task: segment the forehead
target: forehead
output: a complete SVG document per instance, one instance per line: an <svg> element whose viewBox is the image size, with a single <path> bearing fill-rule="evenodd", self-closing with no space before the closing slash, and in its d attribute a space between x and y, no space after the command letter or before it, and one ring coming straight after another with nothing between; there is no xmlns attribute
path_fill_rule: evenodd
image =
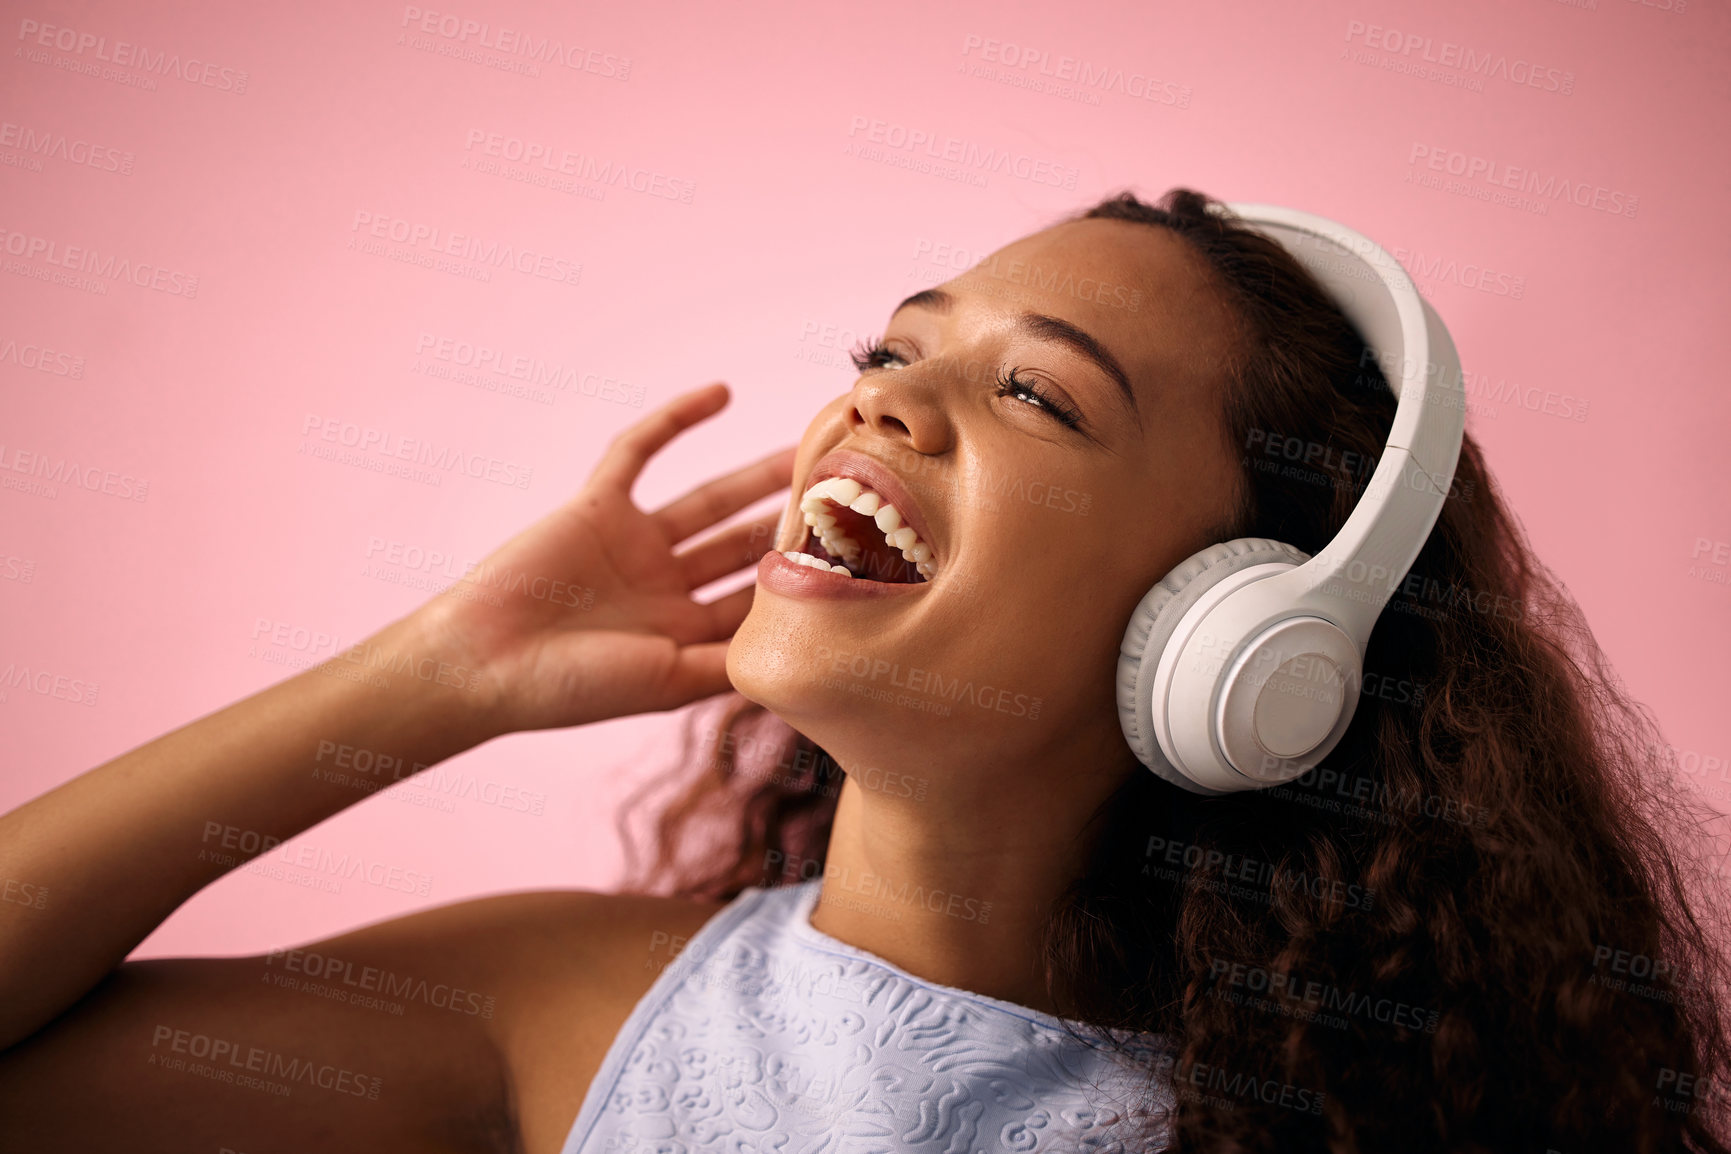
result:
<svg viewBox="0 0 1731 1154"><path fill-rule="evenodd" d="M1094 218L1063 223L1014 241L944 286L971 315L1009 317L1026 310L1057 317L1084 329L1108 348L1124 366L1140 398L1157 383L1209 384L1219 379L1221 366L1230 350L1232 319L1205 258L1179 236L1161 226Z"/></svg>

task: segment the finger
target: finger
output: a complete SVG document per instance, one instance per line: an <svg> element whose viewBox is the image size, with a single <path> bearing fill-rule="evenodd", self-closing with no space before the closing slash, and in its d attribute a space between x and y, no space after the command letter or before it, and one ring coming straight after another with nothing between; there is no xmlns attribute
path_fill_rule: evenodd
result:
<svg viewBox="0 0 1731 1154"><path fill-rule="evenodd" d="M731 638L747 615L752 604L756 588L754 582L702 606L707 616L707 635L712 638Z"/></svg>
<svg viewBox="0 0 1731 1154"><path fill-rule="evenodd" d="M769 550L774 547L774 534L780 519L780 513L734 526L675 556L687 590L694 590L722 577L754 564Z"/></svg>
<svg viewBox="0 0 1731 1154"><path fill-rule="evenodd" d="M663 685L661 709L674 709L696 700L729 691L733 688L725 667L729 641L715 641L679 647L674 665Z"/></svg>
<svg viewBox="0 0 1731 1154"><path fill-rule="evenodd" d="M729 395L727 386L719 381L680 395L615 436L592 474L592 483L617 489L628 496L635 481L650 458L679 433L718 412L727 402Z"/></svg>
<svg viewBox="0 0 1731 1154"><path fill-rule="evenodd" d="M709 482L671 502L653 514L653 518L670 541L679 542L766 496L789 486L797 447L789 446L725 476Z"/></svg>

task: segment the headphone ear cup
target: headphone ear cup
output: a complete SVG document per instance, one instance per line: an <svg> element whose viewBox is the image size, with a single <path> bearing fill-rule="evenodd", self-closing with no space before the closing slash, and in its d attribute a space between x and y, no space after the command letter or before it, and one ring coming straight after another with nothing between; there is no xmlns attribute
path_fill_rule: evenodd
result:
<svg viewBox="0 0 1731 1154"><path fill-rule="evenodd" d="M1283 542L1259 538L1241 538L1208 546L1179 564L1145 595L1132 614L1121 644L1116 683L1118 714L1126 740L1140 761L1161 778L1190 792L1213 795L1222 793L1192 780L1167 758L1156 737L1152 697L1154 680L1163 652L1181 618L1210 588L1229 575L1252 566L1272 563L1303 564L1310 555Z"/></svg>

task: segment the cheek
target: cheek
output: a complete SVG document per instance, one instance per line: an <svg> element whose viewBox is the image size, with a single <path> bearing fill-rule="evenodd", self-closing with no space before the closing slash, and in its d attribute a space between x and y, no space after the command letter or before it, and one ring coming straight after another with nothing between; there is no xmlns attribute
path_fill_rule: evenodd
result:
<svg viewBox="0 0 1731 1154"><path fill-rule="evenodd" d="M1051 507L1006 520L989 547L992 556L968 572L983 594L975 599L977 609L1003 621L1003 642L1069 665L1072 652L1081 660L1113 660L1135 605L1165 573L1166 546L1157 519L1146 506L1117 508L1093 506L1086 512L1062 513Z"/></svg>
<svg viewBox="0 0 1731 1154"><path fill-rule="evenodd" d="M818 459L842 439L846 431L845 411L851 402L852 393L845 393L824 405L810 421L799 438L794 466L794 483L807 474Z"/></svg>
<svg viewBox="0 0 1731 1154"><path fill-rule="evenodd" d="M1071 645L1085 643L1114 630L1121 632L1123 623L1107 624L1100 619L1128 579L1114 563L1112 540L1118 535L1101 519L1043 511L1006 517L961 576L970 590L970 609L979 615L979 626L1012 651L1022 650L1050 656Z"/></svg>
<svg viewBox="0 0 1731 1154"><path fill-rule="evenodd" d="M971 707L956 714L980 723L1022 724L1031 717L1080 719L1109 715L1113 708L1118 650L1129 615L1123 617L1100 595L1087 569L1056 552L992 570L981 577L979 589L957 607L951 619L955 640L913 659L972 688Z"/></svg>
<svg viewBox="0 0 1731 1154"><path fill-rule="evenodd" d="M802 460L810 460L826 450L837 434L845 428L844 414L852 401L852 391L838 395L823 406L811 419L801 437L800 446Z"/></svg>

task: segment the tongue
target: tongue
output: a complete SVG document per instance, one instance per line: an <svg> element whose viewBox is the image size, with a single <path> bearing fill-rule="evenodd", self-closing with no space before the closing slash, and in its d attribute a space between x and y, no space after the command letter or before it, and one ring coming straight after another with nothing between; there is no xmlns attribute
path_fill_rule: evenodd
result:
<svg viewBox="0 0 1731 1154"><path fill-rule="evenodd" d="M849 567L856 577L888 583L918 583L926 580L917 570L915 564L902 558L899 552L894 552L886 545L866 546L856 564Z"/></svg>

